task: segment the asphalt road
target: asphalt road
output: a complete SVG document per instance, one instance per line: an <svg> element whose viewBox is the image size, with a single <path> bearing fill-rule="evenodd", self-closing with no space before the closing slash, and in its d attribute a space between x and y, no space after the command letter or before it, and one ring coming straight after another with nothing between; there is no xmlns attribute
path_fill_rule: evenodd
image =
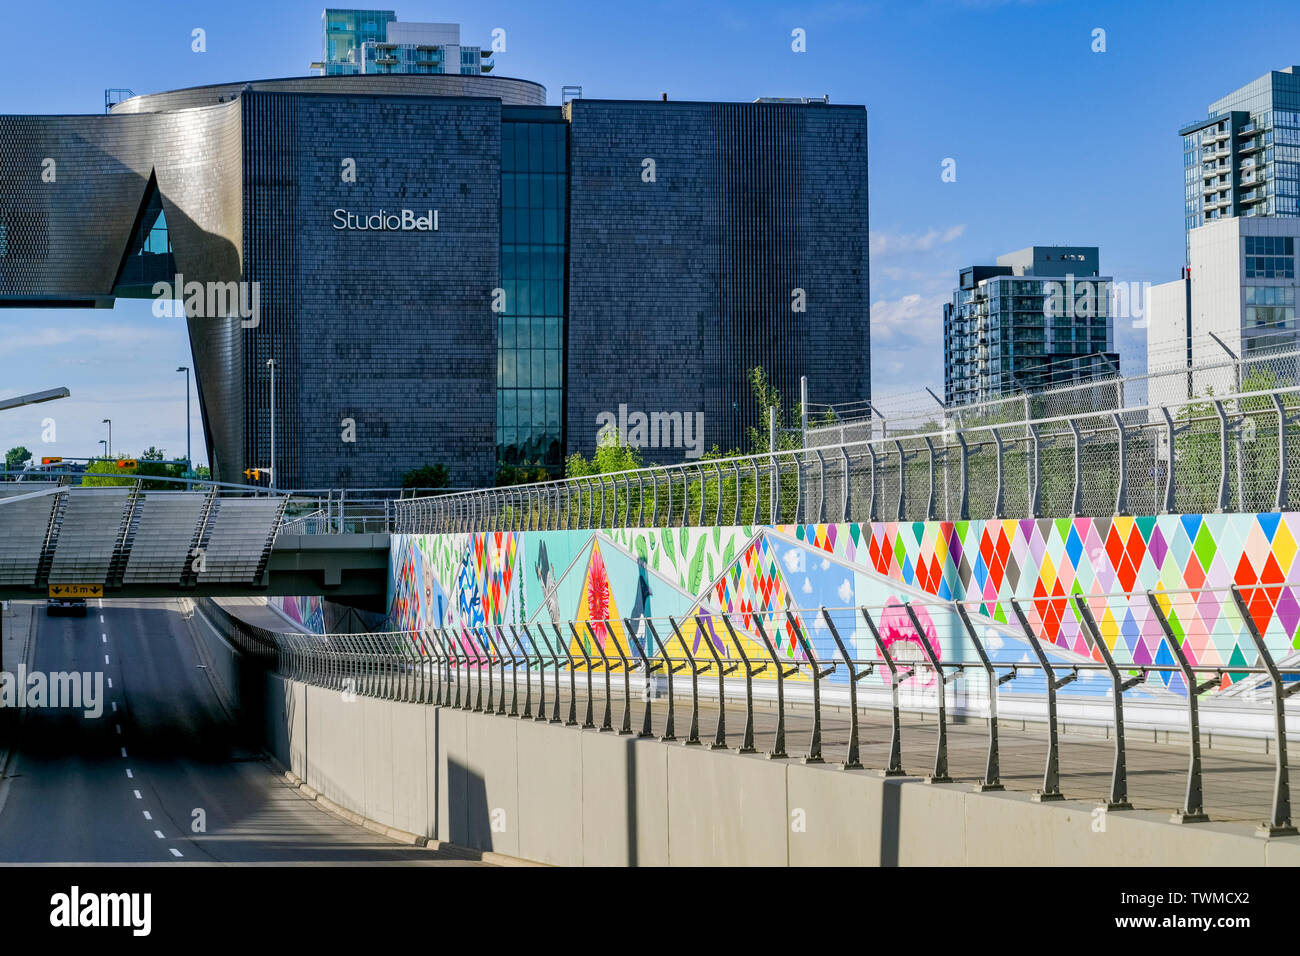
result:
<svg viewBox="0 0 1300 956"><path fill-rule="evenodd" d="M205 672L186 621L173 601L91 601L87 617L50 617L38 612L30 672L85 671L103 673L103 714L95 719L76 709L27 709L0 790L0 863L244 863L465 865L452 852L405 846L344 821L298 795L259 753L242 746ZM201 816L204 830L194 829Z"/></svg>

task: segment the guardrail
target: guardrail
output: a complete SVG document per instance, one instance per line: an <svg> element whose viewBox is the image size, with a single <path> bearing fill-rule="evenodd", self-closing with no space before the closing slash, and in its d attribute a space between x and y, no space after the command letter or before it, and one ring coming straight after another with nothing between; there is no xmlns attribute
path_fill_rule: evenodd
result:
<svg viewBox="0 0 1300 956"><path fill-rule="evenodd" d="M1300 461L1300 385L1097 414L976 425L749 456L733 457L393 502L393 530L400 533L738 524L950 520L1287 510L1300 508L1300 487L1290 476Z"/></svg>
<svg viewBox="0 0 1300 956"><path fill-rule="evenodd" d="M1269 646L1249 610L1257 589L1223 591L1225 616L1235 614L1254 651L1239 663L1196 663L1172 632L1178 617L1203 591L1145 593L1173 652L1173 663L1136 662L1121 639L1108 644L1093 613L1114 595L1076 596L1069 600L1088 634L1094 657L1062 655L1014 598L1009 602L1015 620L1008 627L981 616L979 604L919 600L882 607L851 607L757 615L700 610L683 616L425 628L417 631L324 635L272 632L243 623L212 602L202 602L240 647L282 676L353 695L443 706L624 734L703 745L702 718L713 716L712 748L757 754L760 734L768 757L787 758L790 728L808 733L805 761L824 762L829 746L841 751L843 769L863 768L862 713L877 710L889 713L888 746L881 772L903 776L903 715L923 712L934 725L935 749L927 780L950 783L949 727L956 712L984 719L988 746L978 787L1001 790L999 708L1041 724L1046 753L1037 800L1063 800L1060 738L1063 704L1075 721L1100 723L1113 739L1113 767L1103 805L1109 810L1131 809L1126 753L1133 724L1168 726L1173 713L1185 722L1189 757L1177 823L1206 822L1202 757L1203 720L1268 735L1276 765L1268 820L1260 828L1267 835L1293 835L1288 774L1286 700L1300 685L1300 664L1285 662L1290 646ZM1181 683L1186 699L1125 704L1125 695L1150 683L1159 691ZM729 707L744 706L740 730L727 727ZM1225 682L1246 693L1222 692L1202 706L1201 698ZM690 696L690 717L680 719L677 702ZM1025 641L1008 653L1003 639L1009 635Z"/></svg>

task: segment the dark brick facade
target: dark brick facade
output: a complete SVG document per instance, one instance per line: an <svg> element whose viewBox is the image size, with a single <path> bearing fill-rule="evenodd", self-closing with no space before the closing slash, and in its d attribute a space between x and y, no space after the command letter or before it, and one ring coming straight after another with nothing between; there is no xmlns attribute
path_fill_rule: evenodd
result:
<svg viewBox="0 0 1300 956"><path fill-rule="evenodd" d="M457 83L359 83L351 76L235 84L131 99L105 117L0 117L0 218L14 247L0 259L0 305L27 305L42 297L78 305L109 304L136 216L157 183L179 272L197 281L255 280L261 287L259 326L241 329L238 319L191 318L188 322L211 463L221 479L241 481L243 468L270 464L269 357L276 360L276 463L280 487L392 486L411 467L444 462L459 485L490 483L496 464L497 331L490 296L500 280L502 110L535 107L545 99L540 86L501 78L457 78ZM592 453L602 411L704 413L704 446L742 447L747 426L763 423L745 382L746 369L762 364L792 404L804 373L814 401L869 397L866 113L860 106L576 101L570 105L565 429L567 449ZM437 232L364 232L333 229L336 207L361 215L404 209L439 211ZM42 156L59 158L60 184L52 190L38 181ZM646 450L651 460L681 460L678 449ZM356 183L339 176L344 158L356 160ZM805 291L807 312L791 311L793 289ZM655 183L642 180L646 158L655 160ZM343 441L346 418L355 422L355 442Z"/></svg>

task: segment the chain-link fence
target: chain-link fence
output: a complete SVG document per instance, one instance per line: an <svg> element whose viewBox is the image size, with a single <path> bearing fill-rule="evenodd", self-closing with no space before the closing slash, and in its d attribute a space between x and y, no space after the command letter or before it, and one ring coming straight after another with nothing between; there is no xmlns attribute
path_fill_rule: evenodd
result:
<svg viewBox="0 0 1300 956"><path fill-rule="evenodd" d="M1154 405L958 427L951 422L930 432L854 440L745 457L724 458L534 484L391 501L387 507L392 531L414 533L457 531L641 527L728 524L949 520L1286 510L1300 508L1300 485L1290 479L1300 456L1300 384Z"/></svg>

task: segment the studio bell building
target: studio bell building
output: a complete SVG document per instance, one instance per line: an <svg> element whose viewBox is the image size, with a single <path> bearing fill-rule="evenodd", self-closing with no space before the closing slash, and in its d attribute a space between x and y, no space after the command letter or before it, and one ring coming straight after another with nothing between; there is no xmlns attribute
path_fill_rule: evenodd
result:
<svg viewBox="0 0 1300 956"><path fill-rule="evenodd" d="M603 422L655 420L655 435L636 435L648 461L681 462L712 448L744 448L749 428L767 426L746 377L761 365L791 405L806 374L812 400L869 398L867 120L864 108L804 100L739 103L574 99L547 107L545 89L534 82L486 75L371 74L302 77L217 85L128 98L103 115L0 115L0 307L109 308L118 297L152 298L158 322L186 321L212 470L225 481L271 463L273 359L276 484L282 488L392 486L410 468L444 463L455 485L491 484L501 463L541 463L559 475L567 453L593 454Z"/></svg>

